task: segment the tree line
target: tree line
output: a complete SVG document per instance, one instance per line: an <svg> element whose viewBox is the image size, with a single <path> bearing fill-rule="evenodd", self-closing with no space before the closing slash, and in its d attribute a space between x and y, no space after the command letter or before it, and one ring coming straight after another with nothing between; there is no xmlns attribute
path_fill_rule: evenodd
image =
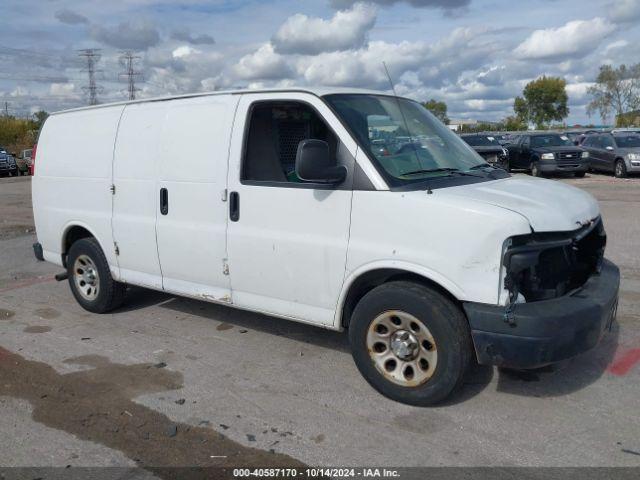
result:
<svg viewBox="0 0 640 480"><path fill-rule="evenodd" d="M566 90L566 82L563 78L543 75L527 84L524 88L522 94L514 99L513 114L496 123L491 123L462 126L462 131L478 131L495 130L506 131L525 130L532 126L538 129L558 128L569 115L568 98ZM622 65L615 67L608 65L602 65L592 86L586 92L592 97L587 107L589 117L597 113L600 117L603 124L607 124L611 119L616 127L640 126L640 63L630 66ZM449 123L446 102L431 99L422 104L445 124Z"/></svg>
<svg viewBox="0 0 640 480"><path fill-rule="evenodd" d="M38 111L29 118L18 118L6 115L0 117L0 145L12 154L17 154L23 150L32 148L37 139L38 132L49 114L44 111Z"/></svg>

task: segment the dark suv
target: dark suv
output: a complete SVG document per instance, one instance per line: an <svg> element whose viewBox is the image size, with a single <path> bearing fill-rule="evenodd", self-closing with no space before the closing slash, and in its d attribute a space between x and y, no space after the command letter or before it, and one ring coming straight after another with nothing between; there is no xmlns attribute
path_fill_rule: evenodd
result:
<svg viewBox="0 0 640 480"><path fill-rule="evenodd" d="M508 155L507 151L499 142L498 138L490 134L464 134L460 137L489 163L495 166L505 167L508 163Z"/></svg>
<svg viewBox="0 0 640 480"><path fill-rule="evenodd" d="M17 176L19 173L18 167L16 163L15 158L11 155L2 147L0 147L0 176L4 176L6 174L10 174L13 176Z"/></svg>
<svg viewBox="0 0 640 480"><path fill-rule="evenodd" d="M620 178L625 177L631 173L640 173L640 135L628 132L608 134L608 133L587 136L582 145L590 154L590 165L592 170L599 170L613 172L616 177Z"/></svg>
<svg viewBox="0 0 640 480"><path fill-rule="evenodd" d="M529 170L533 176L542 176L546 174L566 172L574 173L578 177L583 177L589 167L589 153L581 147L575 145L566 135L551 132L547 133L525 133L518 136L514 141L506 146L509 152L508 169L522 169Z"/></svg>

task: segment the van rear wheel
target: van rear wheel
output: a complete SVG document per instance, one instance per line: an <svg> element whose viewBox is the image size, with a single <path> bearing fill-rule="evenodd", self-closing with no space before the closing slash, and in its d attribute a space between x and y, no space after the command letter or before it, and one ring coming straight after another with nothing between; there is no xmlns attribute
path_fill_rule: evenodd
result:
<svg viewBox="0 0 640 480"><path fill-rule="evenodd" d="M100 246L95 238L84 238L74 242L69 251L67 259L67 266L68 278L72 293L80 305L85 309L94 313L106 313L116 308L122 304L126 288L124 284L117 282L112 278L107 260Z"/></svg>
<svg viewBox="0 0 640 480"><path fill-rule="evenodd" d="M403 403L420 406L433 405L449 397L461 384L472 357L470 334L465 316L457 305L436 290L409 281L397 281L381 285L368 292L355 307L349 327L349 337L354 360L359 370L371 386L387 397Z"/></svg>

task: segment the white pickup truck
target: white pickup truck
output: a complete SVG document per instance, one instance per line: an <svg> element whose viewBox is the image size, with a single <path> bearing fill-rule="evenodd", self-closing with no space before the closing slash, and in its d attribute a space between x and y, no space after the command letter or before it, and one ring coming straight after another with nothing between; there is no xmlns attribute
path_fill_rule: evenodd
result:
<svg viewBox="0 0 640 480"><path fill-rule="evenodd" d="M138 285L337 330L347 329L356 365L371 385L389 398L415 405L429 405L446 399L460 383L470 361L529 369L564 359L594 347L615 317L619 280L618 268L604 258L605 234L597 203L589 194L567 185L543 179L516 177L490 165L417 102L376 92L340 89L292 89L282 90L217 92L79 108L50 115L40 133L33 185L33 205L38 241L34 246L36 256L66 268L72 294L85 309L101 314L121 305L127 285Z"/></svg>

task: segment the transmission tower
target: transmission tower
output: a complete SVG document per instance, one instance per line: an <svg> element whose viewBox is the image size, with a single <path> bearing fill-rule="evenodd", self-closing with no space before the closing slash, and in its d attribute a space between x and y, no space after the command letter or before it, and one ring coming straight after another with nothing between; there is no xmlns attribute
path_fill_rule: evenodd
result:
<svg viewBox="0 0 640 480"><path fill-rule="evenodd" d="M101 86L96 84L96 74L102 71L96 69L96 65L101 57L100 50L98 49L83 49L78 51L78 56L82 57L86 59L86 71L88 72L89 84L81 89L89 96L89 105L95 105L98 103L97 94L102 92L103 90Z"/></svg>
<svg viewBox="0 0 640 480"><path fill-rule="evenodd" d="M134 70L134 61L141 57L134 55L134 53L130 51L125 51L120 58L121 61L126 70L126 71L121 73L119 77L125 77L127 82L128 100L135 100L136 95L136 91L140 90L135 86L136 78L141 77L142 73Z"/></svg>

